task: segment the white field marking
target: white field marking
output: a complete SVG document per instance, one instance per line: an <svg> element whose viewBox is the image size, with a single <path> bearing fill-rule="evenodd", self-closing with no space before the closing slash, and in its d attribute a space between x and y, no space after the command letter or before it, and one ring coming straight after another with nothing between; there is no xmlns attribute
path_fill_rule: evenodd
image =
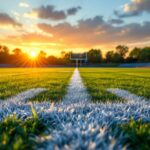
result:
<svg viewBox="0 0 150 150"><path fill-rule="evenodd" d="M71 104L81 102L89 102L90 98L90 97L83 83L79 73L78 69L75 69L75 70L73 74L69 85L68 88L66 96L63 98L62 105L67 104Z"/></svg>
<svg viewBox="0 0 150 150"><path fill-rule="evenodd" d="M129 92L129 91L116 88L111 88L107 89L107 92L109 92L116 95L117 96L128 101L130 103L131 102L132 103L137 102L148 101L146 98L139 96L136 95Z"/></svg>
<svg viewBox="0 0 150 150"><path fill-rule="evenodd" d="M34 97L42 92L46 91L46 89L44 88L34 88L20 93L18 95L14 96L11 97L6 99L7 100L0 100L0 104L3 105L1 104L6 104L18 102L23 102L28 100L29 99Z"/></svg>

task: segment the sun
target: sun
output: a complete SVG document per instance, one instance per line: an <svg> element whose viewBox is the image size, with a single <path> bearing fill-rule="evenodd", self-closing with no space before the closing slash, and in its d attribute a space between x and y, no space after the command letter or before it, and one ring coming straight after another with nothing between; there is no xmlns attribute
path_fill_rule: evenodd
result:
<svg viewBox="0 0 150 150"><path fill-rule="evenodd" d="M31 51L29 54L29 56L33 59L35 59L37 57L37 53L35 51Z"/></svg>

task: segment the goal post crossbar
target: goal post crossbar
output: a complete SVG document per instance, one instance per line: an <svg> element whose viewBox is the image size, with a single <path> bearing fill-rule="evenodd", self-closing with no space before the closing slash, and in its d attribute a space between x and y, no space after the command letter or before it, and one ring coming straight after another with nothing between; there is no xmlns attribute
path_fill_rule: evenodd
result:
<svg viewBox="0 0 150 150"><path fill-rule="evenodd" d="M70 60L76 60L74 61L79 60L83 60L87 61L88 60L87 53L71 53L70 56Z"/></svg>
<svg viewBox="0 0 150 150"><path fill-rule="evenodd" d="M76 62L76 66L78 69L79 63L79 61L81 65L82 63L82 61L87 62L88 60L88 58L87 53L71 53L70 56L70 60L75 61Z"/></svg>

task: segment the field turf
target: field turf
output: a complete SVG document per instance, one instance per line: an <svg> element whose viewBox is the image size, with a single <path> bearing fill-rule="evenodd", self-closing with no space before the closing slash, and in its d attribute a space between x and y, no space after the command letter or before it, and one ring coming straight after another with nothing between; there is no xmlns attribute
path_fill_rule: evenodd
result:
<svg viewBox="0 0 150 150"><path fill-rule="evenodd" d="M40 101L47 101L45 100L52 101L59 101L65 95L67 86L74 69L72 68L61 68L39 69L32 68L30 69L21 68L19 69L0 69L0 99L3 100L11 96L13 96L19 93L32 88L45 88L48 90L45 92L40 94L33 99L33 100Z"/></svg>
<svg viewBox="0 0 150 150"><path fill-rule="evenodd" d="M63 97L66 93L69 82L72 74L75 68L51 68L47 69L42 68L36 69L27 69L21 68L19 69L0 69L0 100L5 100L9 97L17 94L23 91L33 88L45 88L48 90L40 94L30 101L40 101L59 102ZM91 96L93 102L117 102L124 101L123 99L119 98L113 94L108 93L106 90L109 88L117 88L127 90L139 96L142 96L150 100L150 95L149 91L150 87L150 69L142 68L132 68L128 69L118 68L80 68L79 71L85 85L88 91ZM16 150L35 149L38 147L42 146L42 141L40 141L40 137L46 140L47 136L47 131L52 131L53 127L50 125L47 126L39 117L34 107L31 104L31 109L33 116L23 120L20 119L15 116L16 115L7 117L2 121L0 123L0 149L14 149ZM144 122L141 120L132 120L124 123L115 124L109 128L113 130L117 129L114 135L115 135L116 141L119 137L123 137L121 144L126 147L127 145L129 149L149 150L150 146L150 122Z"/></svg>
<svg viewBox="0 0 150 150"><path fill-rule="evenodd" d="M80 73L83 79L83 81L92 98L93 101L102 102L100 101L104 102L109 101L114 102L122 100L114 95L107 92L106 93L106 89L111 88L118 88L122 89L127 90L139 96L142 96L148 99L150 99L150 91L149 93L150 85L150 69L142 68L132 68L128 69L124 68L81 68L80 71Z"/></svg>

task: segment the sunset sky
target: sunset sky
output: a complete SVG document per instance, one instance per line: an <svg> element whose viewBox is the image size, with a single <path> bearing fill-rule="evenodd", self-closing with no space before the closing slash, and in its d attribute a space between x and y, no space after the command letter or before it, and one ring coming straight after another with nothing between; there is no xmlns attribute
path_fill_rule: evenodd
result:
<svg viewBox="0 0 150 150"><path fill-rule="evenodd" d="M6 45L12 49L18 47L27 52L32 51L36 51L43 50L50 55L58 55L61 51L65 50L77 52L90 50L88 49L92 48L98 48L102 49L104 53L108 50L112 50L119 44L125 44L131 48L135 46L141 47L150 45L150 0L82 0L0 0L0 45Z"/></svg>

